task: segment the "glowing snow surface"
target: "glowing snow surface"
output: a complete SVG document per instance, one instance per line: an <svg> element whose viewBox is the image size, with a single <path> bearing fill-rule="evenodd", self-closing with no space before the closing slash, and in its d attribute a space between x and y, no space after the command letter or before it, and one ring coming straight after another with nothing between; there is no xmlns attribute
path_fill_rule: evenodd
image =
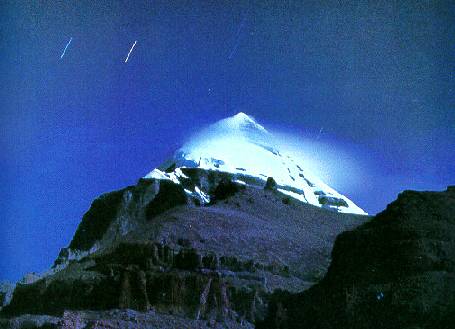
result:
<svg viewBox="0 0 455 329"><path fill-rule="evenodd" d="M185 167L206 169L256 177L264 181L269 177L273 177L279 186L279 191L295 199L321 207L325 207L344 213L367 214L350 200L325 184L305 169L304 160L297 160L287 154L282 154L272 135L251 117L241 112L234 116L222 120L210 126L194 137L180 149L178 150L170 163L175 163L176 169L171 173L165 173L161 170L155 169L144 178L168 179L177 183L183 173L179 168ZM321 197L326 200L335 198L341 200L343 205L331 205L320 201ZM197 190L198 195L202 191Z"/></svg>

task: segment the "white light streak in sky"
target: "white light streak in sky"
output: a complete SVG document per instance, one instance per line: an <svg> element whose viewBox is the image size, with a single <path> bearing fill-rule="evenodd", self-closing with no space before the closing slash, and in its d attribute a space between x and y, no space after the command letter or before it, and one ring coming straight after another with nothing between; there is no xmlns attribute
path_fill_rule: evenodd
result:
<svg viewBox="0 0 455 329"><path fill-rule="evenodd" d="M136 40L129 51L129 52L125 60L125 62L126 64L129 59L129 57L137 42L137 40Z"/></svg>
<svg viewBox="0 0 455 329"><path fill-rule="evenodd" d="M235 43L228 57L229 60L231 60L234 56L236 52L240 42L241 37L241 33L246 20L246 14L245 14L240 24L235 37Z"/></svg>
<svg viewBox="0 0 455 329"><path fill-rule="evenodd" d="M66 45L64 49L63 53L62 53L60 58L62 59L65 54L67 49L71 42L73 38L71 36L70 39Z"/></svg>

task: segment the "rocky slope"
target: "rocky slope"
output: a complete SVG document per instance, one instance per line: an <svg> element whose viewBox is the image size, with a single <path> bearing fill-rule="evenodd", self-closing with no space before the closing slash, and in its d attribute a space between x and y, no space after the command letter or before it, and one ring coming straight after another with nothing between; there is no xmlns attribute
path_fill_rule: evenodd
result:
<svg viewBox="0 0 455 329"><path fill-rule="evenodd" d="M330 262L330 252L337 235L366 221L369 217L335 212L319 208L294 199L279 191L270 177L268 187L238 183L237 177L229 173L193 168L181 168L186 178L180 185L166 179L142 178L137 185L104 195L94 201L90 209L84 216L68 248L62 250L51 271L42 278L29 284L18 283L10 303L2 311L2 316L15 317L25 314L51 315L57 317L46 320L49 326L63 323L64 312L86 319L84 323L93 322L94 315L86 310L97 312L111 321L121 321L114 313L102 313L108 310L123 309L136 310L139 317L155 312L148 321L160 321L161 317L172 316L187 322L197 321L203 328L209 321L235 323L237 327L250 326L257 319L263 319L268 306L268 296L276 289L295 292L308 288L323 276ZM200 185L210 198L210 203L202 203L198 197L184 191Z"/></svg>
<svg viewBox="0 0 455 329"><path fill-rule="evenodd" d="M391 204L371 221L349 232L344 232L337 238L332 255L333 259L327 274L319 284L302 293L294 294L283 292L274 294L266 320L258 324L258 328L414 328L453 328L455 321L455 187L450 187L444 192L422 192L406 191L400 194L397 200Z"/></svg>

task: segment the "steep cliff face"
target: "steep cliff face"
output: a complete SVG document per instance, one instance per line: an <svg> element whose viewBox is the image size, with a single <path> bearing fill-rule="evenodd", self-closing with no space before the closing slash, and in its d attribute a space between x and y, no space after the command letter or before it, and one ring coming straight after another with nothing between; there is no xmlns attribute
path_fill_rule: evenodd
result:
<svg viewBox="0 0 455 329"><path fill-rule="evenodd" d="M90 310L132 309L142 312L154 310L163 314L173 314L196 320L238 321L251 324L257 319L263 319L267 309L268 297L276 288L295 293L309 287L322 277L330 263L330 251L337 234L363 223L368 217L329 211L292 199L275 189L267 189L259 185L252 186L239 183L236 175L197 168L187 168L182 171L186 178L178 184L166 179L141 179L138 184L103 196L96 200L81 222L69 247L62 250L51 272L38 281L28 284L18 284L10 304L2 310L2 315L15 316L23 314L47 314L61 317L65 311ZM200 197L184 190L194 190L196 186L203 188L210 199L210 203L202 203Z"/></svg>
<svg viewBox="0 0 455 329"><path fill-rule="evenodd" d="M258 328L452 328L455 320L455 187L450 187L444 192L422 192L406 191L400 194L397 200L391 204L371 221L350 232L344 232L337 238L332 255L333 259L327 274L319 284L300 294L278 293L274 295L266 321L259 324Z"/></svg>

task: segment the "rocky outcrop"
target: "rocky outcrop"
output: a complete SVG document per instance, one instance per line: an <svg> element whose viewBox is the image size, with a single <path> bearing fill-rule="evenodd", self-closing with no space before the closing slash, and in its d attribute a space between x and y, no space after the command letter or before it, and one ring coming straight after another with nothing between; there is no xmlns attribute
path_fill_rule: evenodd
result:
<svg viewBox="0 0 455 329"><path fill-rule="evenodd" d="M15 286L16 285L9 282L0 282L0 310L5 306L9 304L11 300Z"/></svg>
<svg viewBox="0 0 455 329"><path fill-rule="evenodd" d="M219 200L224 200L234 195L246 187L233 181L228 179L224 179L217 185L213 192L212 202L221 201Z"/></svg>
<svg viewBox="0 0 455 329"><path fill-rule="evenodd" d="M105 194L95 200L88 211L83 217L68 248L62 248L54 264L54 269L59 270L72 261L76 261L110 245L132 231L138 228L141 224L167 210L178 205L187 203L187 199L182 187L168 180L140 179L137 185L128 187L121 190Z"/></svg>
<svg viewBox="0 0 455 329"><path fill-rule="evenodd" d="M87 250L91 248L96 241L101 239L115 217L121 204L122 198L124 193L127 189L117 191L105 194L95 200L92 204L88 212L84 215L80 224L69 246L70 249Z"/></svg>
<svg viewBox="0 0 455 329"><path fill-rule="evenodd" d="M67 312L91 311L100 313L115 309L132 309L138 312L155 312L183 317L189 321L222 321L228 323L250 323L264 318L270 294L277 289L294 292L309 288L326 272L330 259L330 254L336 235L365 221L369 217L331 212L297 201L283 205L283 195L277 191L264 190L263 185L246 187L243 183L250 178L227 174L188 168L182 171L179 185L168 179L141 179L138 184L102 197L94 203L83 219L69 248L62 249L53 270L36 281L17 285L10 304L2 310L2 316L15 317L25 314L50 315L60 319ZM212 203L198 203L193 194L198 186L208 192Z"/></svg>
<svg viewBox="0 0 455 329"><path fill-rule="evenodd" d="M452 328L455 320L455 187L450 187L444 192L422 192L406 191L400 194L397 200L391 204L371 221L350 232L344 232L337 238L332 255L332 261L328 273L319 284L300 294L282 292L273 294L266 320L258 323L258 328L407 328Z"/></svg>
<svg viewBox="0 0 455 329"><path fill-rule="evenodd" d="M187 197L182 186L166 180L164 180L159 183L159 190L155 197L149 202L145 209L147 221L166 211L172 208L177 206L186 204L187 200Z"/></svg>
<svg viewBox="0 0 455 329"><path fill-rule="evenodd" d="M273 177L268 177L266 183L264 187L264 189L269 190L276 190L277 188L277 184Z"/></svg>
<svg viewBox="0 0 455 329"><path fill-rule="evenodd" d="M195 319L234 320L244 319L252 322L263 317L265 309L264 299L268 293L267 278L271 276L289 277L289 269L258 264L253 261L242 261L234 257L218 257L214 254L202 255L192 248L183 248L178 251L158 243L122 243L110 253L90 257L79 264L79 271L70 267L56 278L45 278L34 283L17 287L10 305L5 308L3 313L11 316L28 313L37 314L48 314L60 316L65 310L72 309L104 310L117 308L144 311L154 309Z"/></svg>

